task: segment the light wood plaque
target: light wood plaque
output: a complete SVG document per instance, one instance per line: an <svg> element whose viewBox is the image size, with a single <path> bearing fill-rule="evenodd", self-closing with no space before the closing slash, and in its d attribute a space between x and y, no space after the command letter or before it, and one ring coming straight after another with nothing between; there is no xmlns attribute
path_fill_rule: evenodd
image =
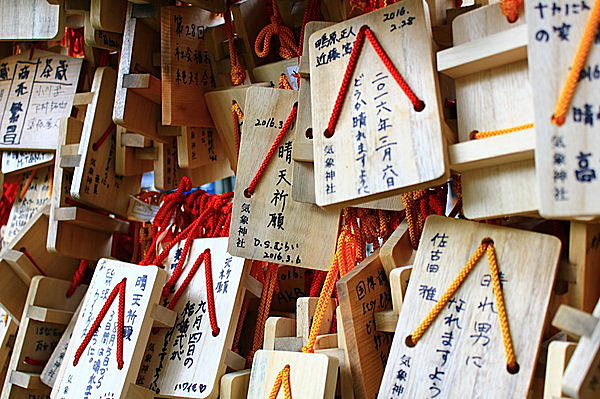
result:
<svg viewBox="0 0 600 399"><path fill-rule="evenodd" d="M205 263L199 268L173 310L178 314L173 328L161 329L150 337L137 380L138 384L146 387L162 396L193 398L216 398L219 393L219 380L226 370L229 356L237 356L231 350L238 319L246 290L246 284L251 262L227 254L227 238L208 238L194 240L184 267L184 272L173 290L178 290L196 260L206 249L210 249L211 257L213 286L217 323L220 331L217 337L213 336L209 320L206 290ZM172 249L166 262L167 271L170 275L178 261L182 246Z"/></svg>
<svg viewBox="0 0 600 399"><path fill-rule="evenodd" d="M252 87L247 92L245 112L245 122L242 133L240 154L248 154L241 157L236 178L234 202L229 240L229 254L246 258L315 269L326 270L334 254L338 227L339 209L325 210L314 205L294 201L291 197L292 177L291 153L294 133L293 128L287 133L263 174L254 194L251 198L246 198L244 192L255 175L279 131L279 126L283 125L297 99L297 91Z"/></svg>
<svg viewBox="0 0 600 399"><path fill-rule="evenodd" d="M50 165L54 162L54 152L24 151L3 151L2 156L2 174L20 173Z"/></svg>
<svg viewBox="0 0 600 399"><path fill-rule="evenodd" d="M0 12L0 18L5 21L0 29L0 40L59 40L64 34L64 27L66 23L66 13L63 5L51 4L46 0L4 0Z"/></svg>
<svg viewBox="0 0 600 399"><path fill-rule="evenodd" d="M321 206L339 203L353 204L443 183L448 176L445 157L445 144L443 136L436 73L432 57L433 53L428 14L422 0L410 0L401 2L329 27L311 34L309 44L310 58L316 201ZM324 136L341 84L356 36L363 25L369 26L392 62L419 99L426 104L421 113L416 111L377 55L370 42L366 39L356 65L334 134L330 139Z"/></svg>
<svg viewBox="0 0 600 399"><path fill-rule="evenodd" d="M551 118L573 60L592 6L590 2L577 3L569 13L566 1L558 3L560 11L552 11L552 3L528 1L524 4L528 23L528 58L531 66L530 75L533 92L536 132L536 173L538 182L540 214L547 218L572 218L576 216L591 216L600 214L600 203L597 198L600 193L600 162L598 156L600 152L600 142L597 138L599 120L598 113L598 81L596 77L600 60L600 47L593 44L586 61L566 116L565 125L559 126L551 123Z"/></svg>
<svg viewBox="0 0 600 399"><path fill-rule="evenodd" d="M162 289L166 278L166 272L155 266L140 266L114 260L101 259L97 266L78 318L64 361L65 365L60 371L51 394L52 398L70 398L77 396L91 395L97 397L125 398L130 385L134 383L143 355L143 350L150 335ZM98 329L98 335L92 339L76 367L73 363L76 350L105 302L108 295L115 285L121 282L125 277L127 279L125 291L125 311L124 328L129 330L129 337L124 339L123 346L124 367L119 371L116 360L116 341L112 342L112 336L116 335L118 298L117 296ZM94 384L88 382L93 378Z"/></svg>
<svg viewBox="0 0 600 399"><path fill-rule="evenodd" d="M398 323L378 398L401 397L409 398L420 397L526 398L533 375L557 268L561 243L556 237L525 231L436 216L427 218ZM480 260L449 303L414 347L408 347L405 342L433 307L485 237L490 237L494 244L514 349L520 369L516 375L508 372L497 313L498 307L492 290L490 269L485 254Z"/></svg>

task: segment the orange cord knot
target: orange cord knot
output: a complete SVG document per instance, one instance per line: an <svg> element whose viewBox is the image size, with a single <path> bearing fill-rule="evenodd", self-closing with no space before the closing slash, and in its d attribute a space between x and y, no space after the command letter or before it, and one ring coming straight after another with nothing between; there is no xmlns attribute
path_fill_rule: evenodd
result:
<svg viewBox="0 0 600 399"><path fill-rule="evenodd" d="M298 47L295 42L294 34L290 28L284 25L275 0L272 3L273 14L270 19L271 23L265 26L258 34L255 43L255 51L258 57L263 58L268 57L270 50L272 37L275 35L279 37L280 46L279 49L279 54L282 58L287 59L298 57Z"/></svg>
<svg viewBox="0 0 600 399"><path fill-rule="evenodd" d="M519 9L524 2L524 0L501 0L500 6L502 13L507 19L509 23L513 23L517 21L519 17Z"/></svg>

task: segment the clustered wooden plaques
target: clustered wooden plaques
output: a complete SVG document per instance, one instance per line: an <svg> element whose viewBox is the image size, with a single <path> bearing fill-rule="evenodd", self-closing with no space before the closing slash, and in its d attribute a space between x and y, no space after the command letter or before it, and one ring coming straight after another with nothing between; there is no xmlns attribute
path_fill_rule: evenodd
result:
<svg viewBox="0 0 600 399"><path fill-rule="evenodd" d="M0 213L8 219L0 231L0 399L119 398L264 399L282 382L276 398L285 398L287 371L292 398L369 399L484 397L497 398L596 399L600 390L600 236L598 98L600 32L587 33L591 45L575 84L563 125L551 120L574 61L597 1L525 0L510 22L506 15L514 4L506 0L456 2L449 0L362 1L222 0L4 0L0 2L0 181L17 193L9 211L0 200ZM202 228L229 227L228 237L185 239L170 248L162 264L146 266L121 261L132 243L136 251L155 237L156 252L166 249L171 233L147 237L162 198L172 193L186 176L194 189L167 197L178 204L166 227L172 233L188 222L184 207L203 213L214 210L186 202L194 191L235 174L232 204L215 205L216 211L231 211L231 222L211 220ZM349 214L346 206L378 210L376 224L360 215L348 241L339 240ZM485 252L450 298L443 293L458 281L475 250L491 239L495 258ZM283 60L277 46L287 46L281 24L289 28L295 42L303 35L302 53ZM450 188L446 202L427 196L442 184ZM507 364L507 331L517 360L517 370ZM243 82L231 82L233 56L239 60ZM364 260L334 275L325 273L359 256ZM315 298L325 281L335 287L331 298ZM269 41L267 56L256 55L263 32ZM429 325L417 343L410 337L426 318ZM143 202L147 179L152 181L154 203ZM433 205L446 207L444 216L428 216ZM320 19L306 23L312 6L319 8ZM438 303L447 302L437 317L428 316ZM330 130L334 110L340 111L335 130ZM179 262L183 274L169 286ZM375 232L386 238L364 245ZM477 138L476 132L497 133L493 137ZM392 232L385 226L404 217ZM417 246L413 240L416 230L423 230ZM357 37L367 33L359 53ZM493 277L492 260L497 259L498 275ZM276 87L286 79L291 90Z"/></svg>

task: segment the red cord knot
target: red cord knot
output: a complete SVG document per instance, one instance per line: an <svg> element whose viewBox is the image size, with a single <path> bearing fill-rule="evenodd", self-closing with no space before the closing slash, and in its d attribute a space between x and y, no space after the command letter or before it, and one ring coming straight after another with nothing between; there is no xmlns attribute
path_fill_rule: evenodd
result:
<svg viewBox="0 0 600 399"><path fill-rule="evenodd" d="M477 130L472 130L469 134L469 140L474 140L476 139L476 135L480 132Z"/></svg>
<svg viewBox="0 0 600 399"><path fill-rule="evenodd" d="M565 118L564 116L560 117L556 117L555 115L552 115L551 119L551 123L552 123L558 126L562 126L565 122Z"/></svg>
<svg viewBox="0 0 600 399"><path fill-rule="evenodd" d="M493 239L489 237L486 237L482 239L481 244L484 245L493 245L494 243Z"/></svg>

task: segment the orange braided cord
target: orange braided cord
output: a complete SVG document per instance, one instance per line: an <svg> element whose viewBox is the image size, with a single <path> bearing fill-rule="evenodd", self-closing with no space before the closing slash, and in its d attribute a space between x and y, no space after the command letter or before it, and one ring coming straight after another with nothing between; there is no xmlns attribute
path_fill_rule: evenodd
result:
<svg viewBox="0 0 600 399"><path fill-rule="evenodd" d="M491 241L488 245L486 250L491 273L494 293L498 307L498 315L501 328L502 336L507 362L509 369L518 367L514 350L505 304L503 293L500 280L500 274L495 252L493 241Z"/></svg>
<svg viewBox="0 0 600 399"><path fill-rule="evenodd" d="M502 135L525 130L532 129L535 125L532 123L525 124L516 126L509 128L496 130L484 131L482 132L475 130L471 132L470 137L471 140L476 139L482 139Z"/></svg>
<svg viewBox="0 0 600 399"><path fill-rule="evenodd" d="M500 0L500 6L502 13L507 19L511 23L516 22L519 16L519 7L523 4L524 0Z"/></svg>
<svg viewBox="0 0 600 399"><path fill-rule="evenodd" d="M283 72L280 76L280 78L278 84L278 88L280 89L293 90L293 88L287 77L288 76L284 73Z"/></svg>
<svg viewBox="0 0 600 399"><path fill-rule="evenodd" d="M415 250L418 246L420 237L424 221L418 208L418 201L425 195L426 189L418 190L401 194L401 198L405 209L406 217L411 245Z"/></svg>
<svg viewBox="0 0 600 399"><path fill-rule="evenodd" d="M224 15L225 27L228 43L229 53L231 68L231 73L230 71L232 85L236 86L241 85L244 83L246 76L246 71L244 67L240 62L234 40L235 40L233 29L233 25L230 7L230 1L226 1L226 9Z"/></svg>
<svg viewBox="0 0 600 399"><path fill-rule="evenodd" d="M284 394L284 399L292 399L291 393L290 378L290 366L286 365L277 375L272 389L269 395L268 399L275 399L279 392L280 388L283 382Z"/></svg>
<svg viewBox="0 0 600 399"><path fill-rule="evenodd" d="M264 335L264 331L266 322L270 312L273 295L278 283L278 265L273 263L266 263L266 267L267 267L263 284L263 290L257 313L257 319L255 323L256 328L254 334L252 348L246 357L247 365L251 366L256 351L263 347Z"/></svg>
<svg viewBox="0 0 600 399"><path fill-rule="evenodd" d="M587 59L591 46L594 41L600 20L600 1L594 1L590 15L587 22L575 55L573 59L572 64L551 118L551 122L559 126L564 124L568 110L575 92L581 71Z"/></svg>
<svg viewBox="0 0 600 399"><path fill-rule="evenodd" d="M234 100L232 100L232 105L231 109L233 125L234 132L234 136L237 154L239 155L239 153L241 138L240 124L244 121L244 114L241 108L238 103Z"/></svg>
<svg viewBox="0 0 600 399"><path fill-rule="evenodd" d="M468 261L435 305L421 323L410 336L412 343L416 344L446 306L449 301L454 295L468 275L472 271L476 264L486 251L487 244L482 242Z"/></svg>
<svg viewBox="0 0 600 399"><path fill-rule="evenodd" d="M273 0L272 3L273 14L271 17L271 23L265 26L258 34L255 41L255 51L258 57L263 58L267 57L269 54L273 35L278 35L280 44L279 54L282 58L287 59L298 57L298 50L293 33L290 28L284 25L275 0Z"/></svg>

